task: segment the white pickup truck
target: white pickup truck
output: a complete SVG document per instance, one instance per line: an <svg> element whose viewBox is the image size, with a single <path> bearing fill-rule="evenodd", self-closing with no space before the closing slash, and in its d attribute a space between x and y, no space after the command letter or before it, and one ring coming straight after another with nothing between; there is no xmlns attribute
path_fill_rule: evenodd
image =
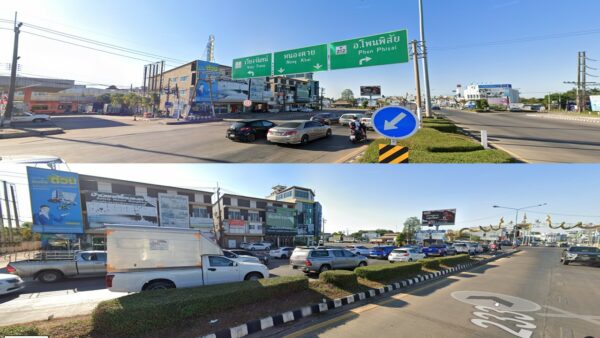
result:
<svg viewBox="0 0 600 338"><path fill-rule="evenodd" d="M206 238L198 231L189 229L154 227L126 226L111 226L107 231L107 250L108 254L106 284L110 291L121 292L135 292L173 288L183 288L265 278L269 277L269 270L264 264L235 261L224 256L222 250L217 244Z"/></svg>

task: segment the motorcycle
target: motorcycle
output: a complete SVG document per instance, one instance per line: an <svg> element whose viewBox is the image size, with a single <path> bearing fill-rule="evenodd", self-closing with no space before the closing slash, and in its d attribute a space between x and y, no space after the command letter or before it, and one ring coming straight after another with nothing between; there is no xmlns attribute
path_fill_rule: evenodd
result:
<svg viewBox="0 0 600 338"><path fill-rule="evenodd" d="M366 141L367 140L366 135L362 129L363 128L358 129L354 126L351 126L351 133L349 139L353 144L355 144Z"/></svg>

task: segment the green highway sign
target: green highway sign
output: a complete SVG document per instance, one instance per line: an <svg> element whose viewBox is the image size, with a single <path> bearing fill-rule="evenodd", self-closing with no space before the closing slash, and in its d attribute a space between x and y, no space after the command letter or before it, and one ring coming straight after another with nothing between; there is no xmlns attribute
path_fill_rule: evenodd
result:
<svg viewBox="0 0 600 338"><path fill-rule="evenodd" d="M259 77L266 77L272 75L272 53L253 56L235 59L233 60L232 73L232 79L239 79Z"/></svg>
<svg viewBox="0 0 600 338"><path fill-rule="evenodd" d="M405 63L409 61L408 48L408 39L406 30L402 30L393 32L366 37L330 43L330 70L375 66L400 63Z"/></svg>
<svg viewBox="0 0 600 338"><path fill-rule="evenodd" d="M328 70L327 63L327 56L328 48L327 44L284 51L274 53L274 75L280 75L306 73L322 71Z"/></svg>

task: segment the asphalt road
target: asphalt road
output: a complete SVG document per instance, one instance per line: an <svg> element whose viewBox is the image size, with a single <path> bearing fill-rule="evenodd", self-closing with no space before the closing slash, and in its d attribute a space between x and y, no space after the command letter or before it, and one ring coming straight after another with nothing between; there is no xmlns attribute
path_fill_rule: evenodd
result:
<svg viewBox="0 0 600 338"><path fill-rule="evenodd" d="M328 139L317 140L305 146L294 146L267 144L264 139L251 143L233 142L225 138L225 131L231 123L226 121L183 125L165 125L164 121L144 120L133 121L132 117L84 115L60 116L53 118L54 123L65 130L64 134L0 140L0 155L48 155L57 156L71 163L152 163L191 162L224 163L331 163L342 159L355 152L362 145L352 145L348 139L348 128L335 125L332 128L333 135ZM262 117L278 122L282 115L272 114ZM284 114L284 119L291 119Z"/></svg>
<svg viewBox="0 0 600 338"><path fill-rule="evenodd" d="M580 265L560 265L559 260L561 248L526 248L521 252L469 271L460 273L390 297L381 297L370 303L362 303L350 308L334 310L330 313L305 320L285 328L263 332L257 336L280 337L369 337L375 335L381 337L548 337L572 338L577 337L600 337L600 287L598 283L600 268Z"/></svg>
<svg viewBox="0 0 600 338"><path fill-rule="evenodd" d="M487 113L476 113L454 110L444 110L440 112L459 125L477 135L483 130L487 130L489 141L507 151L528 162L535 163L596 163L600 162L600 124L587 122L544 118L530 116L526 113L519 112Z"/></svg>

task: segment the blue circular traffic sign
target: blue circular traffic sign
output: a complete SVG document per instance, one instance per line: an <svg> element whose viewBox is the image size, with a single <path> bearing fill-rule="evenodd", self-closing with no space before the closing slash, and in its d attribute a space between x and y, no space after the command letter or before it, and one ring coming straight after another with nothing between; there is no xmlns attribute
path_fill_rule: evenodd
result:
<svg viewBox="0 0 600 338"><path fill-rule="evenodd" d="M374 130L383 136L392 139L403 139L411 137L415 133L416 133L419 127L419 122L417 116L412 112L399 106L387 106L389 107L384 107L378 110L373 114L372 123Z"/></svg>

